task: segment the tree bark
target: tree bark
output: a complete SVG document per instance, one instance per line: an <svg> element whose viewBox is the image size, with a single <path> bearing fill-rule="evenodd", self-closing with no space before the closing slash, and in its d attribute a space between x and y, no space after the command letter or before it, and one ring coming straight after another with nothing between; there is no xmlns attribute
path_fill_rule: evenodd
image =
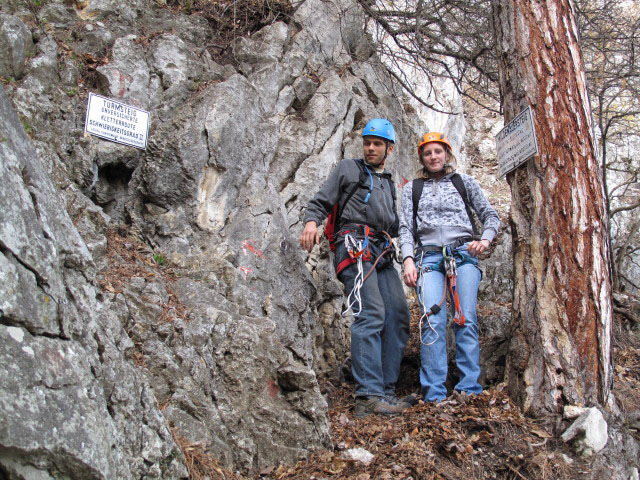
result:
<svg viewBox="0 0 640 480"><path fill-rule="evenodd" d="M612 313L611 284L609 265L608 223L603 186L592 130L592 121L573 8L569 0L494 0L492 6L499 62L500 83L506 123L527 106L531 105L540 154L507 175L512 194L511 218L514 264L514 290L511 346L506 368L506 379L510 393L528 413L535 415L560 411L565 404L590 405L608 403L611 376L610 343Z"/></svg>

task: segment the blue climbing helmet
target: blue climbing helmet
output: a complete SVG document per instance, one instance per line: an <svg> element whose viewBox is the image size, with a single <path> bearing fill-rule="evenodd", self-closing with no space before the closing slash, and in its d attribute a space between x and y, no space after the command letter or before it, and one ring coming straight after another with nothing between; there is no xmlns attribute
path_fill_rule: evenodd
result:
<svg viewBox="0 0 640 480"><path fill-rule="evenodd" d="M362 133L362 137L369 136L374 136L382 138L387 140L395 144L395 133L393 125L388 120L384 119L371 119L366 125Z"/></svg>

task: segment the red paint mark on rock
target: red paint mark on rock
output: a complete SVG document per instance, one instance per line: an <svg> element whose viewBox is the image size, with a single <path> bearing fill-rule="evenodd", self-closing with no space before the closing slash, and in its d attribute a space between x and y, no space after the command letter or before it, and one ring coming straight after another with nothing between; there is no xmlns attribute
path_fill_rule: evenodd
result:
<svg viewBox="0 0 640 480"><path fill-rule="evenodd" d="M401 188L404 187L408 182L409 184L409 180L404 177L402 177L402 181L399 183L399 187Z"/></svg>
<svg viewBox="0 0 640 480"><path fill-rule="evenodd" d="M129 75L122 72L118 72L119 87L118 91L118 95L121 99L122 98L126 92L127 86L127 84L132 82L132 77Z"/></svg>
<svg viewBox="0 0 640 480"><path fill-rule="evenodd" d="M239 270L244 273L244 279L247 280L248 274L252 272L252 270L246 267L239 267Z"/></svg>
<svg viewBox="0 0 640 480"><path fill-rule="evenodd" d="M280 392L280 388L276 382L273 378L268 378L267 381L267 392L271 398L276 398Z"/></svg>
<svg viewBox="0 0 640 480"><path fill-rule="evenodd" d="M244 241L242 244L243 249L245 252L245 256L247 250L259 257L262 258L266 258L262 251L258 249L249 241Z"/></svg>

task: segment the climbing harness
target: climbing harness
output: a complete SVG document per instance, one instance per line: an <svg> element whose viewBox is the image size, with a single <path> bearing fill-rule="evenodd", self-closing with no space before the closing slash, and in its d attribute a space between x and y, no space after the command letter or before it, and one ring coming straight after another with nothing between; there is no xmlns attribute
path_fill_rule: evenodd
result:
<svg viewBox="0 0 640 480"><path fill-rule="evenodd" d="M358 316L361 312L362 306L360 291L364 283L375 269L382 257L393 248L392 240L388 232L382 231L376 236L367 225L363 225L363 236L362 240L357 240L353 234L355 231L340 232L344 237L344 244L349 256L339 264L336 270L338 273L348 266L355 263L357 266L357 272L354 282L353 288L347 297L347 305L342 314L343 317L347 315L348 310L351 309L354 316ZM384 235L385 239L385 243L382 248L381 252L376 258L372 265L370 270L364 275L363 261L371 261L370 238L378 236L380 234ZM357 312L353 309L357 301L358 307Z"/></svg>
<svg viewBox="0 0 640 480"><path fill-rule="evenodd" d="M442 297L438 303L433 305L428 310L423 301L423 294L422 284L418 281L417 294L419 303L423 313L419 320L419 328L421 343L426 346L432 345L438 340L439 336L438 332L434 329L430 321L430 317L440 312L441 308L447 297L447 284L449 287L449 292L451 301L455 308L455 313L453 321L461 327L465 325L465 319L460 304L457 287L457 275L456 262L454 256L454 248L453 244L442 247L442 252L446 278ZM422 331L423 319L426 319L429 329L433 331L436 335L435 339L429 343L425 343L422 339ZM421 252L419 264L420 265L419 276L422 276L425 272L423 261L425 249Z"/></svg>

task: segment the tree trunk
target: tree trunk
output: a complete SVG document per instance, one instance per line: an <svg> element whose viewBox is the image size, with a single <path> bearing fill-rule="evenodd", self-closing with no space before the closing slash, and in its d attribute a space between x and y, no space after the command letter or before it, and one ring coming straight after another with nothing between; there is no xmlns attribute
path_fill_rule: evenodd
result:
<svg viewBox="0 0 640 480"><path fill-rule="evenodd" d="M506 378L510 393L528 413L535 415L560 411L565 404L590 405L608 403L611 377L610 342L612 311L610 272L608 262L608 224L602 180L591 125L592 120L573 9L569 0L493 0L493 12L499 62L500 86L504 101L505 123L531 104L540 154L506 176L512 191L511 220L514 262L514 290L511 346L506 368Z"/></svg>

